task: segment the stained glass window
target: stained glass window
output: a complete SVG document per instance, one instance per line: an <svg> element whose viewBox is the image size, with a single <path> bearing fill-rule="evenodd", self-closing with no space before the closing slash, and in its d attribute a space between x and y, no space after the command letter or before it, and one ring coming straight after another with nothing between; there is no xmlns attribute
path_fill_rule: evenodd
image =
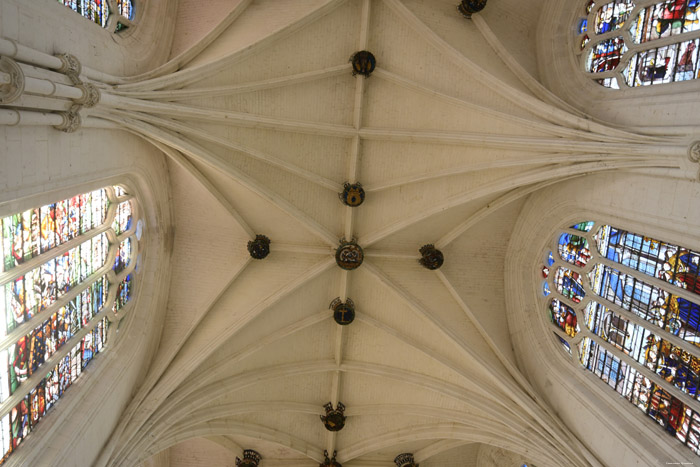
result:
<svg viewBox="0 0 700 467"><path fill-rule="evenodd" d="M580 274L567 268L560 267L557 270L554 281L556 288L559 293L576 303L580 303L585 294Z"/></svg>
<svg viewBox="0 0 700 467"><path fill-rule="evenodd" d="M569 343L564 339L558 335L556 334L554 334L561 344L563 349L570 355L572 354L571 347Z"/></svg>
<svg viewBox="0 0 700 467"><path fill-rule="evenodd" d="M117 7L119 14L128 19L133 21L133 6L131 0L117 0Z"/></svg>
<svg viewBox="0 0 700 467"><path fill-rule="evenodd" d="M134 8L131 0L116 0L116 12L111 11L108 0L58 0L58 2L71 9L86 18L98 24L103 28L107 28L110 16L114 13L118 18L116 24L121 24L123 28L129 26L134 17ZM115 30L120 29L115 26Z"/></svg>
<svg viewBox="0 0 700 467"><path fill-rule="evenodd" d="M671 244L610 226L602 226L595 237L598 251L608 259L642 273L657 278L681 288L700 295L700 283L698 283L698 270L700 266L700 253Z"/></svg>
<svg viewBox="0 0 700 467"><path fill-rule="evenodd" d="M105 348L111 323L122 318L134 290L133 273L143 227L141 221L138 238L132 223L137 221L134 198L121 186L107 187L1 217L2 232L0 274L0 444L2 448L2 462L31 432L64 392L82 373L91 360Z"/></svg>
<svg viewBox="0 0 700 467"><path fill-rule="evenodd" d="M585 266L591 256L588 243L585 237L564 233L560 236L558 248L560 257L564 260L581 267Z"/></svg>
<svg viewBox="0 0 700 467"><path fill-rule="evenodd" d="M636 9L633 0L617 0L605 4L596 10L588 2L586 18L579 18L576 30L582 50L588 50L581 58L588 73L607 73L603 78L595 77L595 81L607 88L636 87L697 79L700 75L698 71L698 47L700 43L700 0L668 0L645 5ZM669 44L668 40L658 44L658 40L681 35L685 38ZM594 33L594 43L588 47L589 35ZM621 34L632 41L627 45ZM593 21L594 27L582 26Z"/></svg>
<svg viewBox="0 0 700 467"><path fill-rule="evenodd" d="M542 290L543 294L545 297L550 295L551 293L551 291L547 282L545 280L543 283Z"/></svg>
<svg viewBox="0 0 700 467"><path fill-rule="evenodd" d="M616 0L600 7L596 13L595 24L595 34L601 34L621 28L624 24L635 5L633 0Z"/></svg>
<svg viewBox="0 0 700 467"><path fill-rule="evenodd" d="M694 31L700 29L700 24L698 20L698 11L700 7L698 0L671 0L657 3L641 10L634 20L630 29L631 34L635 43L642 43L655 40L663 37L667 37Z"/></svg>
<svg viewBox="0 0 700 467"><path fill-rule="evenodd" d="M698 266L700 255L694 250L611 226L582 222L557 235L555 243L559 253L547 267L556 272L545 279L549 295L544 303L549 321L554 325L557 343L575 351L581 365L596 375L606 384L641 410L694 452L700 455L700 416L687 403L697 398L700 391L700 291L698 287Z"/></svg>
<svg viewBox="0 0 700 467"><path fill-rule="evenodd" d="M590 50L587 61L586 70L593 73L605 72L614 70L620 62L622 55L628 50L622 37L614 37L597 43Z"/></svg>
<svg viewBox="0 0 700 467"><path fill-rule="evenodd" d="M551 300L549 307L550 317L552 323L560 328L568 335L574 338L580 330L578 325L576 313L572 308L564 304L555 298Z"/></svg>

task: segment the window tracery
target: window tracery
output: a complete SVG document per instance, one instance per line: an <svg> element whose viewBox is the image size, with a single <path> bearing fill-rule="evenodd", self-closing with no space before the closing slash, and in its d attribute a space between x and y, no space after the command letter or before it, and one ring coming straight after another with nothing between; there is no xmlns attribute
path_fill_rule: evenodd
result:
<svg viewBox="0 0 700 467"><path fill-rule="evenodd" d="M700 42L700 0L676 0L654 1L614 0L598 4L594 1L587 2L582 12L586 17L578 19L577 36L578 49L584 69L592 79L607 88L630 88L698 79L698 46Z"/></svg>
<svg viewBox="0 0 700 467"><path fill-rule="evenodd" d="M556 273L547 277L550 293L543 301L557 341L581 365L638 408L695 453L700 455L700 405L697 401L700 384L700 291L698 281L699 254L693 250L608 225L585 222L574 225L557 235L553 260L546 256L545 265Z"/></svg>
<svg viewBox="0 0 700 467"><path fill-rule="evenodd" d="M108 186L39 207L0 217L2 231L0 275L0 445L2 449L2 463L21 443L82 372L95 355L102 351L107 342L110 325L119 321L127 311L126 306L132 295L134 263L133 256L138 254L142 222L135 222L138 209L135 199L122 186Z"/></svg>
<svg viewBox="0 0 700 467"><path fill-rule="evenodd" d="M114 29L117 32L127 28L131 25L134 18L134 8L131 0L56 0L60 3L93 22L104 28L110 27L110 24L115 24ZM115 23L110 23L110 17L114 14L116 17Z"/></svg>

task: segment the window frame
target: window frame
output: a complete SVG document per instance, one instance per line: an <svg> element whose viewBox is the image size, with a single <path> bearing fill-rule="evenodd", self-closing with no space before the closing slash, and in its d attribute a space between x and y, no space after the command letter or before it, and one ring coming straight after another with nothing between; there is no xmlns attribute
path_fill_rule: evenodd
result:
<svg viewBox="0 0 700 467"><path fill-rule="evenodd" d="M585 311L591 302L597 302L622 319L646 328L673 345L692 350L691 354L700 357L700 347L683 340L649 321L608 301L594 293L587 278L588 273L598 264L604 264L623 273L673 294L700 304L700 295L608 259L599 252L594 238L600 226L609 225L632 233L647 232L649 237L696 251L685 238L678 240L673 233L654 227L654 220L648 225L597 211L580 210L578 214L568 214L563 218L571 220L560 224L554 230L540 255L541 259L532 277L540 285L542 266L549 267L550 273L544 280L549 286L550 294L544 295L541 287L536 287L539 314L548 336L546 347L547 357L552 358L570 367L586 381L587 387L606 400L616 399L615 409L624 412L628 421L634 425L643 424L658 434L665 430L645 412L640 416L640 409L633 403L618 403L620 393L597 373L586 368L580 361L579 344L585 338L591 339L602 349L618 358L621 365L631 365L634 370L696 412L700 414L700 401L683 392L655 372L638 363L588 328L585 322ZM558 248L561 233L570 233L587 239L591 255L584 268L561 259ZM553 297L576 311L580 330L573 339L548 319L548 308ZM553 278L560 266L581 274L586 295L578 304L558 291ZM570 228L577 223L593 219L595 223L588 233ZM660 436L673 446L680 442L675 436ZM564 350L560 340L566 341L571 349L571 355ZM546 259L550 250L555 262L549 266ZM683 449L696 460L699 455L689 449ZM603 366L607 365L607 358Z"/></svg>
<svg viewBox="0 0 700 467"><path fill-rule="evenodd" d="M578 69L590 83L609 78L615 78L619 89L599 85L595 87L604 91L614 89L617 93L648 88L658 89L659 85L653 84L638 86L628 86L624 76L624 70L632 59L637 53L691 40L700 38L700 29L693 31L660 38L638 44L634 42L633 37L630 31L631 24L629 20L638 16L641 11L660 2L660 0L641 0L636 3L623 27L599 34L595 34L595 20L599 9L611 1L604 1L592 8L591 12L584 16L585 11L588 0L581 0L572 28L577 33L572 35L573 41L572 46ZM597 44L616 37L622 37L627 48L614 70L602 72L589 72L586 68L586 62L591 51ZM664 84L663 88L673 85L686 84L690 82L700 81L700 76L693 79L682 81L672 81ZM582 19L587 19L587 32L578 32L580 23ZM589 38L588 43L582 49L581 44L586 34ZM700 74L700 54L696 60L696 69Z"/></svg>
<svg viewBox="0 0 700 467"><path fill-rule="evenodd" d="M30 333L81 292L89 289L92 283L106 277L109 282L109 291L101 310L84 325L29 376L0 405L0 418L4 417L40 384L44 377L80 343L85 335L93 330L106 318L111 324L104 338L103 347L99 353L93 355L87 366L81 370L81 374L87 371L101 373L104 369L92 362L108 355L119 341L117 337L120 327L129 322L134 315L133 311L141 289L141 280L134 280L134 274L140 272L141 250L145 238L137 239L137 230L143 231L145 215L142 198L136 189L138 182L132 180L127 174L64 188L0 203L0 220L4 217L104 188L110 201L104 223L74 238L0 274L2 287L14 277L19 277L92 238L107 234L108 250L104 265L52 303L48 308L39 312L0 339L0 347L8 352L15 342ZM129 229L117 235L112 227L118 205L125 201L131 201L131 224ZM131 237L131 254L129 264L117 274L113 269L120 244ZM116 312L113 311L118 286L127 275L131 275L131 290L128 302ZM15 449L8 452L8 459L13 459L16 449L25 444L35 431L51 424L45 422L47 410L42 417ZM61 406L63 400L80 391L76 389L61 395L51 407ZM83 377L71 382L70 386L82 386L93 385ZM113 186L122 186L128 193L121 197L115 195ZM42 441L40 436L34 441Z"/></svg>

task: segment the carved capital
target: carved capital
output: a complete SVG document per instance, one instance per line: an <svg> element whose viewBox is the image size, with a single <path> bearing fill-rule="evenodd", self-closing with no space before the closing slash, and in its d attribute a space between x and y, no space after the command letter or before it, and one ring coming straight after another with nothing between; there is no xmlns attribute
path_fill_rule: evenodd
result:
<svg viewBox="0 0 700 467"><path fill-rule="evenodd" d="M56 57L60 59L62 63L62 65L57 71L64 74L69 77L74 84L79 84L80 82L79 76L81 72L81 65L78 59L74 55L68 54L57 54Z"/></svg>
<svg viewBox="0 0 700 467"><path fill-rule="evenodd" d="M93 107L99 102L101 95L99 89L94 85L89 83L86 83L75 86L82 91L83 95L80 99L75 100L76 103L82 105L86 107Z"/></svg>
<svg viewBox="0 0 700 467"><path fill-rule="evenodd" d="M69 111L65 112L60 112L60 114L63 118L63 122L59 125L54 126L55 129L68 133L71 133L76 131L80 128L81 124L81 118L79 112L81 106L73 105Z"/></svg>
<svg viewBox="0 0 700 467"><path fill-rule="evenodd" d="M23 93L25 84L25 80L23 72L17 63L13 60L4 56L0 58L0 71L7 73L10 77L10 83L0 85L0 104L8 104L18 99Z"/></svg>

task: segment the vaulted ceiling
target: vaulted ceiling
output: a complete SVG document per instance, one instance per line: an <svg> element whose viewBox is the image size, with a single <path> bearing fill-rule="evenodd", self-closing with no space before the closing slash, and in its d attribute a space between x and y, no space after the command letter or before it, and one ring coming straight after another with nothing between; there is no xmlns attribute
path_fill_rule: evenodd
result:
<svg viewBox="0 0 700 467"><path fill-rule="evenodd" d="M133 465L188 439L206 438L233 452L249 447L262 453L265 465L318 465L325 450L336 451L343 465L390 465L397 453L412 452L423 466L475 466L480 455L552 465L585 465L596 460L558 419L518 369L506 317L504 275L505 254L513 226L528 195L562 180L604 170L677 166L686 146L597 123L549 93L538 81L532 33L526 25L539 15L539 2L495 2L469 21L457 13L454 2L419 0L241 0L217 20L202 18L212 28L209 34L193 34L193 49L178 43L180 70L163 67L140 76L102 85L103 99L86 123L109 122L149 140L167 155L173 219L170 294L160 342L147 376L110 443L112 465ZM333 255L342 238L355 239L364 250L365 262L354 271L338 268ZM318 419L328 401L344 403L348 419L344 430L329 433ZM337 297L354 301L357 316L349 326L336 325L328 304ZM360 49L373 52L378 65L370 77L353 76L349 58ZM363 205L351 209L338 199L344 182L361 182L367 194ZM434 272L420 266L418 249L432 243L444 253L445 264ZM245 246L258 233L271 238L271 254L263 260L252 260Z"/></svg>

